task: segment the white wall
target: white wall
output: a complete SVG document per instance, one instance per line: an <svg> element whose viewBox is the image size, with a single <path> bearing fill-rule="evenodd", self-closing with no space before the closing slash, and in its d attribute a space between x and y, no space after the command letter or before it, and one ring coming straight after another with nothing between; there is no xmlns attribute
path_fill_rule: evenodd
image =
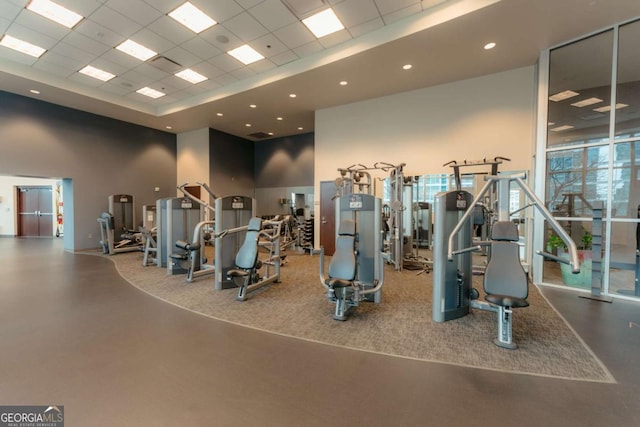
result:
<svg viewBox="0 0 640 427"><path fill-rule="evenodd" d="M201 182L209 184L210 165L209 164L209 128L204 128L193 131L181 133L177 135L177 185L188 182L192 185L197 185L196 182ZM183 194L176 190L178 197ZM202 189L202 195L207 193Z"/></svg>
<svg viewBox="0 0 640 427"><path fill-rule="evenodd" d="M17 236L17 231L16 227L17 223L17 213L16 186L50 186L54 192L56 184L61 184L61 181L53 179L47 179L5 176L0 176L0 236ZM53 231L56 231L57 218L53 215L52 219L53 223ZM55 196L52 200L52 212L56 212L55 207Z"/></svg>
<svg viewBox="0 0 640 427"><path fill-rule="evenodd" d="M503 156L513 160L501 170L530 170L532 164L536 81L533 66L486 76L316 111L315 120L315 170L314 187L317 205L320 199L319 182L336 178L338 168L360 163L369 166L381 161L395 164L406 163L405 175L416 175L430 173L451 173L450 168L441 166L451 160L473 160ZM319 226L316 221L316 240L319 235ZM316 217L320 209L316 205ZM376 176L387 176L382 172Z"/></svg>

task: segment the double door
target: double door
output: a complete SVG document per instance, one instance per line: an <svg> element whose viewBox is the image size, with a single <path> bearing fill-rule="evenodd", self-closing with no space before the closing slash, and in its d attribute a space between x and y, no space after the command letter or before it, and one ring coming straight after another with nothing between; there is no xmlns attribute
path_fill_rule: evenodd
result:
<svg viewBox="0 0 640 427"><path fill-rule="evenodd" d="M21 186L17 188L18 214L18 236L25 237L49 237L53 236L53 222L54 218L53 207L53 191L51 187L28 186Z"/></svg>

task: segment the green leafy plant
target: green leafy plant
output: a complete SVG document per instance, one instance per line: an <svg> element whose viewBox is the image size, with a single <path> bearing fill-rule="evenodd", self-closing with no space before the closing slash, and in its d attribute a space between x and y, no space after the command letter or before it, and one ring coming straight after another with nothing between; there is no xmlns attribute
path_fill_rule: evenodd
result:
<svg viewBox="0 0 640 427"><path fill-rule="evenodd" d="M592 242L593 238L592 234L588 231L584 230L583 237L582 235L580 249L588 250L592 248Z"/></svg>
<svg viewBox="0 0 640 427"><path fill-rule="evenodd" d="M548 248L553 251L553 250L557 250L558 248L562 249L566 249L566 246L564 242L559 236L555 234L551 234L548 239L547 242L547 248Z"/></svg>

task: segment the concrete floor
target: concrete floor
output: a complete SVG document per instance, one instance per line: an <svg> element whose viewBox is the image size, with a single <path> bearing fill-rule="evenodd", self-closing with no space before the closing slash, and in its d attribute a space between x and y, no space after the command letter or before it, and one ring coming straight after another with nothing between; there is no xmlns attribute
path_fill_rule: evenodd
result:
<svg viewBox="0 0 640 427"><path fill-rule="evenodd" d="M218 321L176 307L143 293L121 279L108 259L62 252L60 240L1 238L0 249L0 405L65 405L66 426L156 426L175 425L220 426L485 426L640 426L640 305L623 300L609 304L579 298L572 292L547 288L542 291L614 375L618 384L591 383L512 374L397 358L324 345L261 332Z"/></svg>

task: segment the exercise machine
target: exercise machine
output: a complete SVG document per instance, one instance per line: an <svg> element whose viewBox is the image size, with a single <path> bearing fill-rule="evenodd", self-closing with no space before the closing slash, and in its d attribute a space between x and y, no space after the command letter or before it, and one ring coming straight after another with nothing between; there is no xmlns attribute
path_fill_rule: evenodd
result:
<svg viewBox="0 0 640 427"><path fill-rule="evenodd" d="M111 255L119 253L135 251L141 251L143 243L141 234L134 230L135 225L134 223L135 213L134 198L130 195L121 194L109 196L108 200L109 212L103 212L97 220L100 227L101 238L100 243L102 247L103 253Z"/></svg>
<svg viewBox="0 0 640 427"><path fill-rule="evenodd" d="M235 257L244 241L245 235L250 219L255 217L255 199L245 196L224 196L226 197L217 198L214 203L215 215L215 237L214 241L215 253L215 262L214 289L219 290L236 287L235 282L227 274L229 270L236 268Z"/></svg>
<svg viewBox="0 0 640 427"><path fill-rule="evenodd" d="M381 290L384 280L384 256L382 250L382 225L381 200L372 195L359 193L342 196L336 199L336 248L329 265L328 274L325 278L324 247L320 252L320 280L326 291L327 299L335 304L334 319L343 321L347 319L351 309L358 306L362 302L381 303Z"/></svg>
<svg viewBox="0 0 640 427"><path fill-rule="evenodd" d="M264 220L254 217L248 223L244 242L238 251L235 258L235 268L227 271L227 279L235 282L239 288L236 300L243 301L247 299L248 294L261 288L271 283L279 283L281 262L280 251L280 238L282 221L278 220ZM269 256L262 261L259 256L260 247L267 248ZM264 275L260 274L264 268Z"/></svg>
<svg viewBox="0 0 640 427"><path fill-rule="evenodd" d="M512 309L528 306L528 278L521 264L517 225L511 221L509 206L510 185L515 184L525 195L530 203L527 207L535 207L567 245L570 256L568 260L540 251L536 253L552 259L570 264L574 273L579 272L579 261L575 243L523 180L524 174L510 175L489 175L484 177L486 184L474 199L468 191L458 190L439 193L435 199L433 312L432 317L435 322L442 322L462 317L469 313L471 308L495 312L497 316L498 337L493 342L500 347L510 349L518 348L512 339ZM472 216L475 208L490 192L494 195L496 217L490 229L490 241L472 241L473 227ZM483 246L489 247L488 260L483 279L485 301L479 301L479 292L472 287L472 273L471 252L482 250Z"/></svg>
<svg viewBox="0 0 640 427"><path fill-rule="evenodd" d="M157 265L161 268L166 268L167 275L174 275L187 273L186 260L188 255L186 249L180 256L173 250L176 241L188 241L196 225L202 220L204 213L202 207L187 197L171 197L157 200L156 204L157 224L157 256L158 260ZM199 258L195 261L199 264Z"/></svg>

